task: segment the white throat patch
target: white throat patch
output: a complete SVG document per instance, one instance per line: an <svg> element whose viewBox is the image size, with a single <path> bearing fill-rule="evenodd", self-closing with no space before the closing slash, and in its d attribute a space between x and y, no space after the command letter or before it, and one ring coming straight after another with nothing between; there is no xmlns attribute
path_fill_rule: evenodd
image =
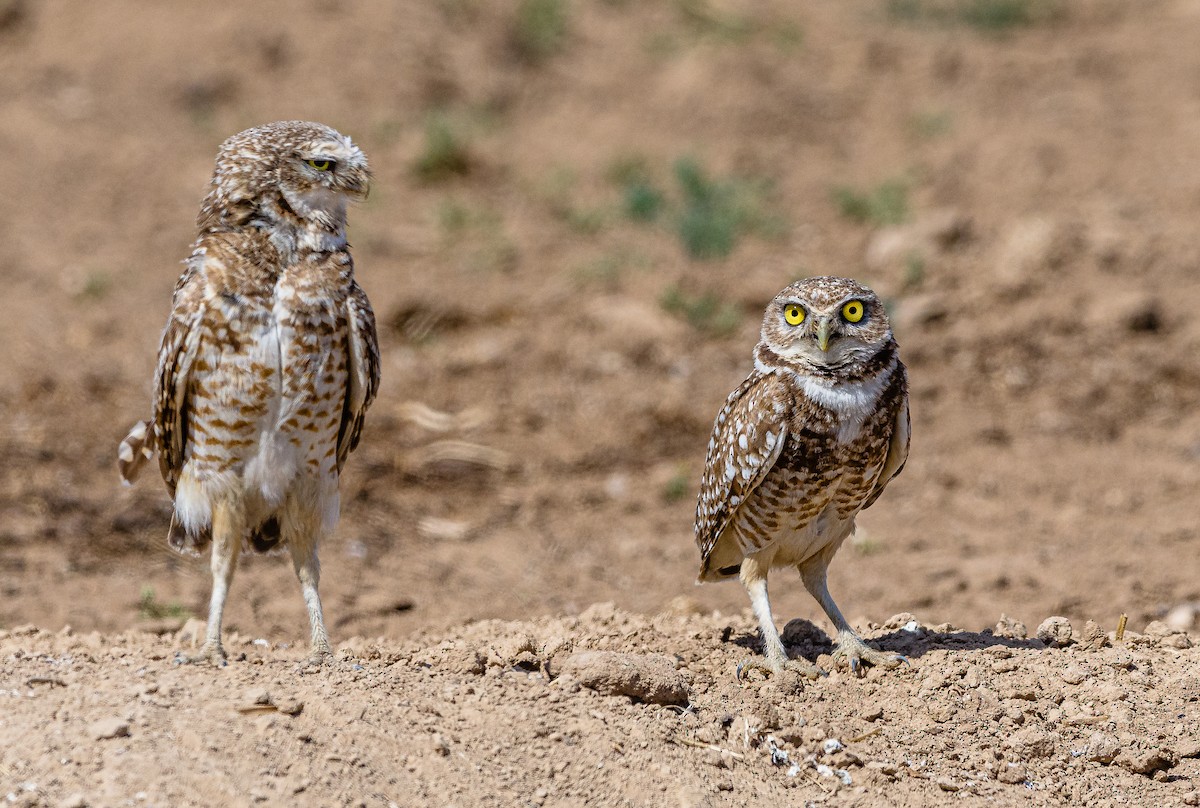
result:
<svg viewBox="0 0 1200 808"><path fill-rule="evenodd" d="M878 401L895 371L894 362L873 377L853 382L825 380L809 376L799 376L798 380L805 395L821 406L833 411L839 418L837 440L844 444L853 441L859 434L866 418L874 412Z"/></svg>

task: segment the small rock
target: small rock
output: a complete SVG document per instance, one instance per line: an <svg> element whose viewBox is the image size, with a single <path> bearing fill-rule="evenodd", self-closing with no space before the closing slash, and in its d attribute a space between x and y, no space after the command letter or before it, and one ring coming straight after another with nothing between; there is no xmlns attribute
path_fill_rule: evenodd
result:
<svg viewBox="0 0 1200 808"><path fill-rule="evenodd" d="M998 771L996 777L1000 782L1014 785L1023 783L1028 779L1027 770L1024 764L1020 763L1008 763Z"/></svg>
<svg viewBox="0 0 1200 808"><path fill-rule="evenodd" d="M1059 736L1032 726L1015 732L1005 741L1004 745L1011 748L1023 757L1050 757L1054 752Z"/></svg>
<svg viewBox="0 0 1200 808"><path fill-rule="evenodd" d="M1182 800L1183 804L1189 806L1196 806L1200 805L1200 792L1192 791L1183 795Z"/></svg>
<svg viewBox="0 0 1200 808"><path fill-rule="evenodd" d="M1081 648L1085 650L1097 650L1110 644L1107 635L1099 625L1093 621L1088 620L1085 624L1082 634L1078 641Z"/></svg>
<svg viewBox="0 0 1200 808"><path fill-rule="evenodd" d="M605 651L586 651L572 654L562 664L562 675L575 680L580 684L607 695L622 695L641 702L669 705L686 705L690 699L687 682L675 666L674 660L662 654L636 654Z"/></svg>
<svg viewBox="0 0 1200 808"><path fill-rule="evenodd" d="M1155 748L1148 750L1124 750L1116 756L1112 763L1133 773L1151 776L1156 770L1164 770L1172 768L1178 763L1178 758L1173 751L1165 748Z"/></svg>
<svg viewBox="0 0 1200 808"><path fill-rule="evenodd" d="M95 721L90 726L90 732L93 737L97 739L109 739L119 737L125 737L130 735L130 726L129 722L119 718L114 717Z"/></svg>
<svg viewBox="0 0 1200 808"><path fill-rule="evenodd" d="M1057 616L1052 616L1043 621L1037 628L1036 637L1041 640L1049 646L1058 647L1067 645L1072 637L1072 627L1069 621L1065 617Z"/></svg>
<svg viewBox="0 0 1200 808"><path fill-rule="evenodd" d="M883 716L884 711L879 705L875 704L866 706L860 711L859 716L862 720L869 722L874 722L880 720Z"/></svg>
<svg viewBox="0 0 1200 808"><path fill-rule="evenodd" d="M1180 740L1176 747L1177 754L1182 758L1200 758L1200 738L1191 737Z"/></svg>
<svg viewBox="0 0 1200 808"><path fill-rule="evenodd" d="M994 632L997 636L1012 639L1026 639L1028 635L1027 628L1023 622L1002 614L1002 615L995 628Z"/></svg>
<svg viewBox="0 0 1200 808"><path fill-rule="evenodd" d="M1095 732L1089 738L1086 755L1087 760L1104 764L1110 764L1120 751L1120 741L1114 736L1101 732Z"/></svg>
<svg viewBox="0 0 1200 808"><path fill-rule="evenodd" d="M960 786L952 781L949 777L938 777L936 781L937 786L942 790L948 792L955 792L960 790Z"/></svg>
<svg viewBox="0 0 1200 808"><path fill-rule="evenodd" d="M59 803L59 808L87 808L88 803L83 794L76 793L69 796Z"/></svg>
<svg viewBox="0 0 1200 808"><path fill-rule="evenodd" d="M434 752L440 756L444 757L449 756L451 751L450 744L447 738L440 734L435 734L431 739L431 745Z"/></svg>
<svg viewBox="0 0 1200 808"><path fill-rule="evenodd" d="M1145 631L1146 636L1153 638L1161 645L1181 649L1191 648L1192 643L1183 631L1173 628L1165 622L1154 621L1146 626Z"/></svg>
<svg viewBox="0 0 1200 808"><path fill-rule="evenodd" d="M512 636L503 637L495 642L488 653L487 662L490 666L510 668L520 666L535 668L539 666L540 662L538 658L536 642L531 636L525 633L519 633Z"/></svg>
<svg viewBox="0 0 1200 808"><path fill-rule="evenodd" d="M1062 674L1062 679L1069 684L1078 685L1087 679L1088 673L1079 667L1073 666L1066 669Z"/></svg>
<svg viewBox="0 0 1200 808"><path fill-rule="evenodd" d="M891 630L902 629L910 631L917 631L920 627L920 623L916 616L908 612L904 612L893 615L882 624L882 628ZM910 629L906 627L911 625L914 627Z"/></svg>
<svg viewBox="0 0 1200 808"><path fill-rule="evenodd" d="M250 688L243 694L243 699L246 704L253 705L267 705L271 703L270 693L265 688Z"/></svg>

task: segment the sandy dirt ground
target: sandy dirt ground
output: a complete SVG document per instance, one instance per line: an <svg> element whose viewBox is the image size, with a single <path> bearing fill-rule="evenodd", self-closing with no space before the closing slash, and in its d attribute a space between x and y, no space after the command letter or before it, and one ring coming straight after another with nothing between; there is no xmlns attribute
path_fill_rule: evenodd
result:
<svg viewBox="0 0 1200 808"><path fill-rule="evenodd" d="M0 797L19 805L708 805L1199 804L1200 653L1190 646L1200 611L1200 241L1200 57L1196 0L740 2L736 0L145 3L0 0L1 275L7 306L0 330ZM154 478L122 490L115 477L115 443L147 412L157 343L218 143L244 127L284 118L318 119L352 135L372 160L377 183L349 223L359 275L379 314L384 383L343 481L343 522L324 547L322 591L339 659L330 670L301 670L306 614L286 558L242 558L226 617L236 659L220 671L174 665L206 611L207 561L173 555L165 544L170 502ZM736 662L759 651L744 592L735 583L697 588L691 523L708 430L725 397L747 374L764 304L795 277L851 274L886 297L912 384L913 446L907 465L832 564L830 587L852 623L912 664L896 672L738 682ZM794 576L776 574L771 597L793 653L820 660L830 625ZM1037 626L1054 615L1072 624L1066 645L1037 640Z"/></svg>

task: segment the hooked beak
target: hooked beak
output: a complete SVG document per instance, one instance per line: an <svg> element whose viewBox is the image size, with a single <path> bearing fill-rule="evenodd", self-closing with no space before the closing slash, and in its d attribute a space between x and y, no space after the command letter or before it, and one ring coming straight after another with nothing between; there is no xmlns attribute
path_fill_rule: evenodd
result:
<svg viewBox="0 0 1200 808"><path fill-rule="evenodd" d="M818 321L816 332L816 339L818 346L822 352L828 352L829 340L831 335L832 321L827 318L823 318Z"/></svg>
<svg viewBox="0 0 1200 808"><path fill-rule="evenodd" d="M368 197L371 180L371 173L366 168L354 168L342 175L340 184L343 190L348 196L357 201L363 201Z"/></svg>

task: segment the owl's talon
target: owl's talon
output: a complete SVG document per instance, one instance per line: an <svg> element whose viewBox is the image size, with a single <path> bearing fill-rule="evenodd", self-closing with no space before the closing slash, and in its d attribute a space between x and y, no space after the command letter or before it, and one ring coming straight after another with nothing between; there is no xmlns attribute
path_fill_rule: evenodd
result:
<svg viewBox="0 0 1200 808"><path fill-rule="evenodd" d="M174 660L175 664L185 665L204 664L210 664L216 667L225 667L227 663L226 653L220 643L210 643L206 642L195 655L187 655L182 652L177 652Z"/></svg>
<svg viewBox="0 0 1200 808"><path fill-rule="evenodd" d="M911 668L911 664L905 656L896 653L875 650L869 646L855 634L845 636L840 639L832 655L835 660L845 660L850 672L854 675L859 676L864 675L864 664L891 670L899 667L902 663Z"/></svg>
<svg viewBox="0 0 1200 808"><path fill-rule="evenodd" d="M314 669L332 666L335 661L335 656L331 649L325 648L323 649L315 649L300 663L301 669Z"/></svg>
<svg viewBox="0 0 1200 808"><path fill-rule="evenodd" d="M738 682L745 681L747 671L758 671L766 677L777 675L786 670L794 672L810 680L815 680L828 674L818 666L803 659L790 659L781 663L773 662L766 659L752 659L744 659L738 664L735 675Z"/></svg>

